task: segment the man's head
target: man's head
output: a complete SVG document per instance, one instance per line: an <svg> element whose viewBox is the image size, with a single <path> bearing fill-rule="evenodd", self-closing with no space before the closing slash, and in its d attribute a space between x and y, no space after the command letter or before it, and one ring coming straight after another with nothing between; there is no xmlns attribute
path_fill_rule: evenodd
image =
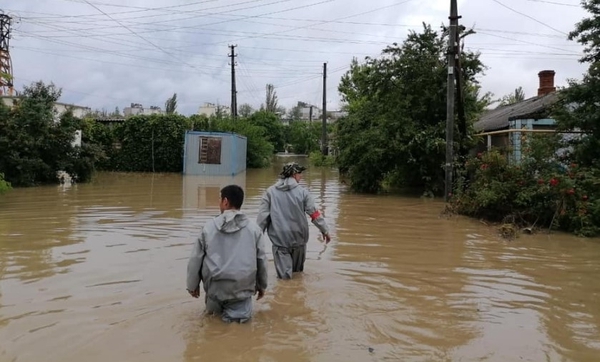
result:
<svg viewBox="0 0 600 362"><path fill-rule="evenodd" d="M284 164L283 171L280 173L280 177L284 179L287 178L291 177L295 179L298 183L301 179L303 170L306 170L306 167L302 166L295 162L292 162L285 165Z"/></svg>
<svg viewBox="0 0 600 362"><path fill-rule="evenodd" d="M244 192L242 188L236 185L229 185L221 189L220 211L222 213L227 210L240 210L243 203L244 197Z"/></svg>

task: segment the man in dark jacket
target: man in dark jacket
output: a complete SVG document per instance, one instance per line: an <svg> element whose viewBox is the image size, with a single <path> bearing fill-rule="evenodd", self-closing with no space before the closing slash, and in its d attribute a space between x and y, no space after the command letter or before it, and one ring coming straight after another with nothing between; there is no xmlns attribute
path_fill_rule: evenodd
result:
<svg viewBox="0 0 600 362"><path fill-rule="evenodd" d="M221 214L205 224L195 245L187 266L187 290L193 297L198 298L200 293L199 285L202 280L206 295L205 300L207 312L220 314L225 322L237 321L241 323L248 321L251 317L252 311L252 295L258 294L257 300L262 298L267 287L267 259L264 248L262 231L254 221L249 220L247 216L240 211L244 197L244 191L237 185L225 186L221 191L221 200L220 204Z"/></svg>
<svg viewBox="0 0 600 362"><path fill-rule="evenodd" d="M307 189L299 185L303 172L306 168L294 162L285 165L279 179L275 184L268 188L262 197L257 219L257 223L262 230L267 230L268 235L271 240L275 266L278 278L285 279L291 279L294 272L303 272L306 255L306 246L309 236L308 224L306 214L310 217L313 224L319 229L328 244L330 239L327 223L316 207L314 199Z"/></svg>

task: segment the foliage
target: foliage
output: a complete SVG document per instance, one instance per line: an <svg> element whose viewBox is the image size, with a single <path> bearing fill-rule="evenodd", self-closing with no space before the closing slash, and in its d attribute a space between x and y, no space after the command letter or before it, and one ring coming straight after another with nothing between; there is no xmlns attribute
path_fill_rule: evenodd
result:
<svg viewBox="0 0 600 362"><path fill-rule="evenodd" d="M171 114L169 115L140 115L131 117L125 122L111 129L110 126L96 125L89 127L88 132L89 136L88 140L101 145L109 160L101 165L104 170L135 172L181 172L183 165L183 148L185 131L191 128L189 119L180 115Z"/></svg>
<svg viewBox="0 0 600 362"><path fill-rule="evenodd" d="M515 89L514 93L506 95L499 100L500 102L498 106L499 107L500 107L513 104L518 103L525 100L525 95L523 90L522 87L519 87Z"/></svg>
<svg viewBox="0 0 600 362"><path fill-rule="evenodd" d="M174 114L176 113L177 105L177 93L174 93L173 96L168 99L167 100L165 103L165 113L168 114Z"/></svg>
<svg viewBox="0 0 600 362"><path fill-rule="evenodd" d="M366 58L363 64L354 59L348 72L343 77L338 87L349 115L337 121L336 143L339 150L338 163L341 171L348 174L353 189L363 192L378 192L386 178L405 186L439 193L443 189L444 175L442 167L445 159L445 133L447 66L446 54L447 34L434 32L431 27L424 24L422 33L411 32L402 45L393 44L384 49L381 57L376 59ZM471 125L489 102L489 95L479 96L480 88L475 78L482 73L484 67L477 54L465 50L461 55L465 112L467 125L465 134L460 134L457 128L455 139L465 150L470 144Z"/></svg>
<svg viewBox="0 0 600 362"><path fill-rule="evenodd" d="M70 111L62 114L58 120L54 107L55 102L59 99L61 92L54 84L46 85L42 82L36 82L23 88L22 96L14 107L10 109L0 104L0 172L4 173L4 178L14 186L30 186L41 184L58 182L57 172L61 170L67 171L74 179L83 181L88 180L93 172L96 159L99 155L98 150L92 147L81 148L72 146L75 134L80 125L79 120L75 119Z"/></svg>
<svg viewBox="0 0 600 362"><path fill-rule="evenodd" d="M280 120L274 113L261 110L252 114L251 116L247 117L247 121L250 123L265 129L265 133L264 134L267 139L273 146L274 151L283 151L285 146L284 141L284 127Z"/></svg>
<svg viewBox="0 0 600 362"><path fill-rule="evenodd" d="M321 153L323 152L318 151L314 151L310 153L309 157L309 161L313 166L320 167L331 167L335 165L335 159L334 157L330 155L326 156Z"/></svg>
<svg viewBox="0 0 600 362"><path fill-rule="evenodd" d="M463 177L460 181L452 201L452 205L457 213L478 217L494 221L503 221L526 226L534 225L573 232L585 236L600 235L600 173L598 169L588 168L575 163L565 164L570 157L567 153L557 157L557 152L563 145L559 135L533 137L523 151L523 158L520 163L510 162L496 150L480 154L469 160L467 169L470 177Z"/></svg>
<svg viewBox="0 0 600 362"><path fill-rule="evenodd" d="M317 122L312 123L300 121L293 121L285 130L285 139L287 144L291 147L291 151L298 154L308 154L319 149L321 134L321 124Z"/></svg>
<svg viewBox="0 0 600 362"><path fill-rule="evenodd" d="M267 130L263 127L254 123L249 119L239 119L235 121L229 119L225 119L210 123L209 129L195 128L195 130L217 131L226 132L234 132L247 137L247 168L260 168L268 166L274 151L274 147L269 141L267 134Z"/></svg>
<svg viewBox="0 0 600 362"><path fill-rule="evenodd" d="M276 92L273 84L267 84L266 87L266 95L265 104L260 109L268 112L275 113L278 111L278 102Z"/></svg>
<svg viewBox="0 0 600 362"><path fill-rule="evenodd" d="M4 179L4 174L2 173L0 173L0 194L2 194L6 192L11 189L11 184Z"/></svg>
<svg viewBox="0 0 600 362"><path fill-rule="evenodd" d="M246 103L239 106L238 112L239 116L244 118L248 117L253 114L255 110L253 108L250 104Z"/></svg>

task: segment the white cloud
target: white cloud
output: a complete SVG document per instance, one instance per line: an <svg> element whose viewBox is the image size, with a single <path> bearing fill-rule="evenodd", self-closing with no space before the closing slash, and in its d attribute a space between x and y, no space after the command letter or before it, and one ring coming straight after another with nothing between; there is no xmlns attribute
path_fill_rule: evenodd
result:
<svg viewBox="0 0 600 362"><path fill-rule="evenodd" d="M436 28L448 21L449 0L410 1L394 7L403 0L360 1L356 0L252 0L193 1L139 0L126 2L115 0L89 0L106 15L82 0L39 0L13 2L6 11L22 21L15 27L11 47L15 78L18 88L32 80L52 81L63 89L63 101L111 110L116 106L122 109L132 102L160 106L174 93L178 93L180 113L193 114L203 102L230 103L230 87L229 44L236 44L238 104L251 103L257 108L263 100L265 83L275 84L282 105L289 107L299 100L321 104L322 63L327 61L329 70L328 87L329 109L338 108L337 83L353 56L377 55L387 44L402 41L410 28L420 30L423 20ZM555 69L557 85L565 85L566 78L579 78L586 67L577 62L582 47L566 40L566 35L586 13L580 7L559 5L529 0L498 0L501 4L534 18L539 22L510 10L493 0L459 0L460 22L469 27L475 25L478 33L466 39L466 46L481 51L483 60L490 68L481 80L484 89L499 97L522 85L528 97L537 93L537 72L544 69ZM577 5L576 0L555 0L566 4Z"/></svg>

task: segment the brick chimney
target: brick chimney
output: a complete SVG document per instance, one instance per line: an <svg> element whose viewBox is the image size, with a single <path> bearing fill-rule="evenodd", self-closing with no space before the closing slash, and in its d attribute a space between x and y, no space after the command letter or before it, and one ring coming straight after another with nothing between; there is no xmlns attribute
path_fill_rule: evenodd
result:
<svg viewBox="0 0 600 362"><path fill-rule="evenodd" d="M556 91L556 89L554 85L554 81L555 71L551 70L543 70L538 73L539 81L538 96L542 96Z"/></svg>

